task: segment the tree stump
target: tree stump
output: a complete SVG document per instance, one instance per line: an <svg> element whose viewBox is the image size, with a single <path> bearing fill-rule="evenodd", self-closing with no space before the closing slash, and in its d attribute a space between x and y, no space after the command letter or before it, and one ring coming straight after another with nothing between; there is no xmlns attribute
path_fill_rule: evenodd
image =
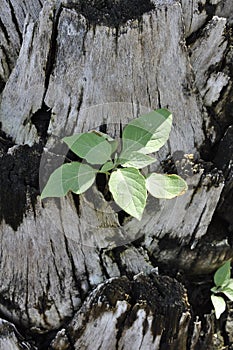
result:
<svg viewBox="0 0 233 350"><path fill-rule="evenodd" d="M216 325L211 311L210 292L212 274L223 262L233 257L232 240L233 221L232 216L232 74L232 1L121 0L117 1L37 0L30 4L23 0L3 0L0 5L0 123L1 127L0 138L0 245L0 316L18 327L30 349L129 349L218 349L215 336L220 330L230 335L230 317L226 325ZM60 141L63 136L98 129L120 139L123 126L141 114L157 108L168 108L174 115L173 128L168 142L157 154L158 161L149 170L170 173L177 173L186 179L189 187L186 194L177 199L166 201L149 198L143 217L140 222L115 209L105 196L105 178L100 178L87 193L79 196L70 194L62 199L48 199L41 203L39 194L51 171L64 161L68 151ZM25 340L18 339L16 330L3 321L0 331L0 349L18 349ZM222 346L232 346L231 336L216 336ZM204 289L202 305L198 297Z"/></svg>

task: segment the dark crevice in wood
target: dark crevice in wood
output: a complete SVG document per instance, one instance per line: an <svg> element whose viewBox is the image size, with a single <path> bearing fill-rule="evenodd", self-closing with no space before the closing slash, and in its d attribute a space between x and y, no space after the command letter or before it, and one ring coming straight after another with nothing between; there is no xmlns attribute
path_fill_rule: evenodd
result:
<svg viewBox="0 0 233 350"><path fill-rule="evenodd" d="M208 229L206 235L201 238L196 246L195 250L196 254L195 260L194 260L190 267L190 271L195 268L195 261L203 262L211 260L213 265L207 267L207 271L203 269L203 274L209 273L212 271L216 271L223 263L223 256L225 261L233 258L233 252L231 243L230 239L232 238L232 234L228 233L227 226L226 222L220 217L216 213L213 217Z"/></svg>
<svg viewBox="0 0 233 350"><path fill-rule="evenodd" d="M199 276L194 280L187 280L187 278L183 278L183 284L187 290L188 295L188 299L191 307L191 314L192 316L189 329L188 350L192 341L191 337L193 333L194 329L194 322L198 319L201 323L201 331L204 337L200 337L197 341L196 350L203 349L203 350L208 348L206 347L203 348L204 342L206 346L206 342L210 341L210 344L212 344L212 341L208 340L207 333L203 331L207 326L207 322L206 315L210 314L213 308L210 297L211 293L210 289L213 287L212 276ZM205 281L203 284L203 280Z"/></svg>
<svg viewBox="0 0 233 350"><path fill-rule="evenodd" d="M89 28L87 28L84 33L83 37L82 38L82 49L81 50L84 57L86 54L85 44L86 38Z"/></svg>
<svg viewBox="0 0 233 350"><path fill-rule="evenodd" d="M101 270L103 274L103 277L104 275L107 279L111 277L108 273L107 269L103 260L103 255L105 251L105 249L100 249L99 253L98 255L100 260L100 264Z"/></svg>
<svg viewBox="0 0 233 350"><path fill-rule="evenodd" d="M199 11L200 12L202 12L204 10L206 11L207 15L206 21L205 22L198 30L194 32L187 38L186 37L186 42L187 46L189 46L191 45L198 39L202 36L203 31L205 31L205 28L208 23L215 15L216 9L216 5L211 4L209 1L210 0L207 0L206 4L202 4L201 2L198 3Z"/></svg>
<svg viewBox="0 0 233 350"><path fill-rule="evenodd" d="M10 73L13 68L12 61L11 63L12 59L11 55L3 45L1 45L1 49L5 57L3 58L5 58L5 62L7 65L8 70Z"/></svg>
<svg viewBox="0 0 233 350"><path fill-rule="evenodd" d="M177 168L175 164L174 158L169 154L166 158L167 159L162 160L160 163L164 172L164 173L171 174L177 174Z"/></svg>
<svg viewBox="0 0 233 350"><path fill-rule="evenodd" d="M41 109L40 109L35 113L32 115L31 120L32 124L36 127L38 135L39 135L44 145L47 139L47 132L49 125L51 117L51 109L43 102Z"/></svg>
<svg viewBox="0 0 233 350"><path fill-rule="evenodd" d="M123 210L119 210L117 214L118 214L118 220L120 225L123 226L126 218L131 216Z"/></svg>
<svg viewBox="0 0 233 350"><path fill-rule="evenodd" d="M12 1L8 0L8 3L11 11L12 21L14 23L16 31L18 35L20 43L20 45L22 44L22 40L23 40L21 31L20 31L18 22L16 16L14 9L14 7L11 2Z"/></svg>
<svg viewBox="0 0 233 350"><path fill-rule="evenodd" d="M206 210L206 204L202 210L201 214L199 216L198 222L197 222L195 227L192 233L192 235L190 239L189 244L192 250L195 247L198 241L197 237L196 236L197 233L203 216Z"/></svg>
<svg viewBox="0 0 233 350"><path fill-rule="evenodd" d="M107 124L103 124L99 127L99 131L105 133L107 133Z"/></svg>
<svg viewBox="0 0 233 350"><path fill-rule="evenodd" d="M141 247L145 240L145 234L141 235L140 236L140 237L136 239L132 242L132 244L136 249L141 248Z"/></svg>
<svg viewBox="0 0 233 350"><path fill-rule="evenodd" d="M214 157L213 150L213 146L211 141L208 135L208 131L207 131L205 122L203 119L202 128L203 132L205 136L205 139L199 150L200 152L200 157L205 161L212 161L213 157ZM207 109L208 111L208 116L210 117L212 124L215 128L219 129L219 127L217 123L215 122L215 118L214 113L211 109Z"/></svg>
<svg viewBox="0 0 233 350"><path fill-rule="evenodd" d="M75 283L75 285L79 293L79 296L82 302L85 300L86 294L83 290L81 286L80 280L77 278L76 273L76 269L73 257L71 252L70 251L69 247L68 240L64 234L64 239L66 251L66 253L69 259L71 265L72 271L73 279ZM87 277L88 279L88 276Z"/></svg>
<svg viewBox="0 0 233 350"><path fill-rule="evenodd" d="M39 3L42 9L43 5L42 0L38 0Z"/></svg>
<svg viewBox="0 0 233 350"><path fill-rule="evenodd" d="M7 153L8 149L14 146L15 145L11 137L8 137L1 129L1 122L0 125L0 157L3 153Z"/></svg>
<svg viewBox="0 0 233 350"><path fill-rule="evenodd" d="M118 56L118 42L119 28L117 25L115 28L115 53L116 59Z"/></svg>
<svg viewBox="0 0 233 350"><path fill-rule="evenodd" d="M7 42L8 45L10 42L9 34L8 33L6 28L1 19L0 17L0 27L2 31L2 34L3 32L5 38ZM2 47L4 45L1 45L1 49Z"/></svg>
<svg viewBox="0 0 233 350"><path fill-rule="evenodd" d="M189 209L187 208L190 207L196 195L200 189L202 184L203 178L202 176L201 176L198 183L195 187L195 188L192 193L189 203L188 202L185 208L185 209Z"/></svg>
<svg viewBox="0 0 233 350"><path fill-rule="evenodd" d="M1 200L0 205L0 221L3 219L16 231L22 221L28 205L27 200L27 192L31 201L30 205L34 208L35 206L37 196L39 193L39 171L40 159L42 151L42 146L37 144L32 147L27 145L14 147L16 148L10 152L5 149L9 146L1 142L0 145L0 166L1 170L0 177L0 196Z"/></svg>
<svg viewBox="0 0 233 350"><path fill-rule="evenodd" d="M52 255L54 265L54 269L55 269L59 284L59 286L62 293L63 291L63 279L60 275L58 268L56 264L56 257L54 245L53 241L50 238L50 244ZM48 288L45 288L49 291L50 280L48 275L48 283L47 281ZM55 277L54 275L53 279Z"/></svg>
<svg viewBox="0 0 233 350"><path fill-rule="evenodd" d="M233 125L229 127L220 141L218 145L219 146L212 150L214 154L213 163L227 175L229 171L229 168L230 164L233 160Z"/></svg>
<svg viewBox="0 0 233 350"><path fill-rule="evenodd" d="M34 335L33 343L35 344L37 350L48 350L52 349L50 347L51 342L54 338L56 334L56 332L54 331L46 335Z"/></svg>
<svg viewBox="0 0 233 350"><path fill-rule="evenodd" d="M100 24L115 28L117 28L125 23L130 20L140 19L144 13L146 13L154 9L155 6L152 4L150 0L144 0L143 2L140 0L93 0L79 0L78 4L71 0L66 6L76 9L78 13L81 13L88 21L92 25L100 25Z"/></svg>
<svg viewBox="0 0 233 350"><path fill-rule="evenodd" d="M127 276L127 272L126 268L122 265L121 254L123 252L128 248L125 246L119 246L121 247L117 247L112 250L113 258L117 265L120 272L121 276Z"/></svg>
<svg viewBox="0 0 233 350"><path fill-rule="evenodd" d="M21 332L23 334L24 338L32 347L32 349L41 350L48 350L50 349L50 345L56 334L58 330L54 330L50 332L48 332L44 334L39 334L29 331L27 330L29 329L26 329Z"/></svg>
<svg viewBox="0 0 233 350"><path fill-rule="evenodd" d="M103 195L106 201L110 202L112 200L112 196L110 191L109 190L108 185L107 176L106 174L98 173L96 177L96 184L98 191L100 191Z"/></svg>
<svg viewBox="0 0 233 350"><path fill-rule="evenodd" d="M98 191L99 191L104 195L105 195L105 191L107 183L107 181L106 174L99 173L98 175L97 173L96 180L96 184Z"/></svg>
<svg viewBox="0 0 233 350"><path fill-rule="evenodd" d="M233 240L232 236L233 232L233 215L232 217L233 209L233 190L232 186L233 172L231 174L231 179L230 188L229 190L227 186L224 190L222 196L220 200L219 206L218 206L214 215L213 220L215 217L222 220L225 224L226 228L226 233L228 233L228 240L232 247L233 245ZM211 222L210 227L212 224Z"/></svg>
<svg viewBox="0 0 233 350"><path fill-rule="evenodd" d="M4 88L6 84L6 82L1 79L1 76L0 79L0 95L4 89Z"/></svg>
<svg viewBox="0 0 233 350"><path fill-rule="evenodd" d="M78 217L80 217L80 200L79 195L76 194L72 192L71 194L72 194L73 201L75 206Z"/></svg>
<svg viewBox="0 0 233 350"><path fill-rule="evenodd" d="M120 122L120 135L119 136L120 140L122 140L123 130L124 128L121 121ZM133 109L133 100L132 102L132 111Z"/></svg>
<svg viewBox="0 0 233 350"><path fill-rule="evenodd" d="M81 90L79 96L79 101L77 109L78 113L80 112L83 101L83 96L84 98L83 94L84 96L84 88L82 85Z"/></svg>
<svg viewBox="0 0 233 350"><path fill-rule="evenodd" d="M62 10L61 4L59 4L58 8L54 10L53 26L51 36L50 45L50 49L48 55L47 62L45 70L45 88L44 97L45 95L49 84L50 76L52 72L55 60L57 48L57 41L58 29L58 25L60 14Z"/></svg>
<svg viewBox="0 0 233 350"><path fill-rule="evenodd" d="M147 89L147 93L149 105L150 109L152 105L151 101L150 90L148 84L148 80L147 82L147 86L146 91Z"/></svg>
<svg viewBox="0 0 233 350"><path fill-rule="evenodd" d="M162 108L161 102L161 98L159 88L157 88L158 100L158 108L162 109L160 108ZM158 82L157 85L158 87Z"/></svg>
<svg viewBox="0 0 233 350"><path fill-rule="evenodd" d="M171 249L172 250L179 248L181 248L179 242L177 242L177 239L171 238L169 234L169 233L164 236L164 237L159 240L158 246L160 250L160 251L167 250Z"/></svg>

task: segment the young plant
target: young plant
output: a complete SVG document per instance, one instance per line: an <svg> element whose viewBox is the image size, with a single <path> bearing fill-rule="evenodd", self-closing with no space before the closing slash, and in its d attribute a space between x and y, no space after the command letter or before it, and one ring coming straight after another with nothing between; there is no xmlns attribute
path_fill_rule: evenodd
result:
<svg viewBox="0 0 233 350"><path fill-rule="evenodd" d="M83 162L72 162L61 166L52 173L48 181L41 194L41 199L48 197L58 197L65 196L70 190L76 194L80 194L84 192L93 185L97 173L105 173L109 178L109 189L115 202L126 212L140 221L146 204L148 191L153 197L170 199L183 194L187 189L187 185L185 181L177 175L173 175L153 173L144 176L139 170L157 161L151 154L158 151L166 142L169 136L172 124L172 115L167 109L158 109L133 120L123 129L121 151L119 155L116 151L118 148L118 142L106 134L98 131L94 131L78 134L68 137L64 137L63 140L74 154L83 159Z"/></svg>
<svg viewBox="0 0 233 350"><path fill-rule="evenodd" d="M226 307L226 303L224 299L221 295L221 294L226 296L226 297L232 301L233 301L233 279L229 277L231 277L231 260L228 260L225 264L220 267L215 273L214 278L215 287L211 288L212 293L211 298L215 311L216 318L219 319L222 313L225 311Z"/></svg>

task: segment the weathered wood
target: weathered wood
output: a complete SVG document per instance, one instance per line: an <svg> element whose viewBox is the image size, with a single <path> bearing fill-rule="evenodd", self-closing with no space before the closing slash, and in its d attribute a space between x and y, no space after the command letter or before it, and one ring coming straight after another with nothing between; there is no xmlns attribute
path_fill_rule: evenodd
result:
<svg viewBox="0 0 233 350"><path fill-rule="evenodd" d="M231 2L215 1L143 1L141 13L137 1L114 2L109 5L104 2L60 1L37 1L30 3L3 0L1 4L2 8L0 27L2 57L0 65L0 78L3 82L0 107L0 119L2 131L0 137L0 160L1 168L0 243L0 308L1 314L35 334L61 329L51 346L56 349L82 348L83 344L90 348L98 344L93 339L98 337L99 345L103 348L136 348L181 349L200 349L203 322L188 328L192 323L183 290L177 282L169 280L169 294L173 285L179 289L177 296L178 305L167 309L168 314L174 310L175 318L162 318L160 304L150 305L150 298L146 298L146 306L139 303L135 295L139 280L145 290L151 287L149 276L158 265L158 271L175 272L197 275L214 271L220 264L233 255L230 238L233 223L231 218L232 198L232 151L230 110L232 99L232 50L230 46L231 35L226 26L231 22ZM118 137L126 122L156 107L168 107L174 114L174 124L169 141L158 154L158 162L150 170L176 172L187 179L189 190L184 196L170 201L161 201L150 198L141 222L118 213L112 202L106 201L102 190L96 184L85 194L78 197L70 195L60 200L48 199L42 204L37 196L48 174L58 163L63 161L67 151L57 144L62 136L105 126L108 134ZM154 291L166 295L165 277L158 277ZM211 318L206 344L212 348L214 323ZM149 329L157 326L153 319L164 329L153 338ZM132 316L132 309L137 317L129 327L124 327L124 321ZM119 298L118 281L123 281L124 298ZM107 300L117 294L113 307L105 300L107 290ZM133 276L141 272L146 274L133 280ZM14 11L19 30L15 31ZM122 321L120 333L115 329ZM11 14L8 19L5 15L10 8ZM219 118L219 128L215 122L215 117ZM111 326L105 331L107 320ZM212 155L212 145L217 151ZM217 230L222 224L221 235Z"/></svg>
<svg viewBox="0 0 233 350"><path fill-rule="evenodd" d="M175 150L185 150L192 153L196 150L194 143L199 146L203 140L201 125L201 117L196 94L184 94L184 90L189 91L193 89L192 77L189 65L187 52L181 41L183 37L182 29L174 36L173 27L182 28L181 19L181 8L177 2L169 2L169 5L159 7L150 13L143 15L141 21L136 20L125 24L116 32L115 28L110 28L101 26L89 27L86 19L70 9L63 9L60 16L58 25L57 54L53 75L51 77L45 99L46 104L51 108L53 117L51 121L49 131L56 136L87 130L105 123L106 117L111 125L111 122L125 124L139 113L141 107L154 108L161 106L166 106L174 112L174 127L171 135L169 150L172 154ZM64 54L67 55L67 45L70 49L69 53L70 61L64 65ZM90 107L104 104L100 110ZM159 49L160 43L163 43L163 50ZM189 110L194 111L191 119ZM114 103L109 106L105 109L105 104ZM160 51L158 56L151 53ZM116 102L120 102L120 106L116 108ZM192 139L187 135L193 135ZM135 105L137 109L131 107Z"/></svg>
<svg viewBox="0 0 233 350"><path fill-rule="evenodd" d="M2 94L2 100L0 110L0 121L2 124L2 130L15 139L18 144L27 143L31 145L38 140L37 132L35 126L31 124L30 117L42 107L45 90L45 83L51 52L51 37L53 28L54 12L54 6L48 3L46 3L40 15L41 19L38 24L34 23L31 19L27 18L24 30L23 41L17 62Z"/></svg>
<svg viewBox="0 0 233 350"><path fill-rule="evenodd" d="M8 79L18 57L18 56L22 42L22 38L24 27L24 22L27 15L28 15L35 21L38 19L39 13L42 7L44 0L35 0L32 2L11 0L9 1L5 0L0 1L0 40L1 44L0 55L0 82L2 86L0 86L0 91Z"/></svg>
<svg viewBox="0 0 233 350"><path fill-rule="evenodd" d="M185 36L187 37L189 36L201 28L205 23L207 19L208 15L204 6L206 4L206 0L202 0L200 1L196 0L192 1L186 0L181 0L182 7L183 11L185 30Z"/></svg>
<svg viewBox="0 0 233 350"><path fill-rule="evenodd" d="M85 108L113 102L121 102L138 105L139 110L128 109L116 118L114 108L108 118L114 117L115 124L121 120L123 124L140 112L140 106L154 108L160 105L167 106L174 111L175 118L174 127L170 142L171 150L184 149L188 152L195 151L194 142L200 145L203 140L201 125L201 116L195 95L183 94L183 91L192 89L192 79L186 52L185 47L181 45L182 29L174 36L173 27L182 28L181 21L181 10L179 4L175 2L169 5L163 6L143 17L142 22L135 21L124 25L117 34L115 29L99 26L88 28L87 21L73 10L63 9L59 17L57 44L57 52L54 71L50 79L45 101L48 107L52 109L53 116L50 127L50 132L61 137L58 130L69 134L83 129L84 119L92 121L91 115L88 119ZM31 143L36 140L35 128L30 123L30 116L41 107L41 96L44 92L42 86L45 79L45 62L47 58L51 37L43 33L46 29L50 34L53 19L50 15L52 10L50 6L45 4L40 23L41 28L37 29L32 44L30 40L32 33L32 25L26 30L24 44L21 49L21 57L3 93L0 114L4 132L10 134L19 143L26 142ZM101 116L95 115L95 123L85 124L85 130L102 124L106 117L104 109ZM27 100L23 103L22 97L18 100L19 88L19 82L21 87L27 85ZM166 44L159 56L152 56L153 60L148 60L150 53L158 51L160 41ZM111 75L106 70L106 65L102 64L96 69L96 62L107 62L111 70ZM6 124L5 116L11 114L14 124ZM42 55L38 60L41 64L34 67L35 56ZM23 74L26 66L32 69L27 77ZM31 53L28 59L22 59L31 46ZM69 56L70 61L63 65L64 54ZM163 73L169 66L171 70L164 77ZM36 78L36 86L34 81L28 81L28 77ZM20 76L16 79L17 71L22 74L20 82ZM193 110L193 118L190 118L189 110ZM85 37L85 48L81 44ZM181 58L177 63L177 54ZM9 103L9 94L11 99L10 108ZM182 137L176 136L182 133ZM116 42L116 33L118 38Z"/></svg>
<svg viewBox="0 0 233 350"><path fill-rule="evenodd" d="M227 41L224 35L224 31L226 28L226 19L224 18L214 17L208 24L205 28L202 35L198 38L192 46L191 57L191 62L193 67L195 71L196 83L199 90L203 97L204 97L208 90L209 94L211 89L219 89L218 94L213 101L208 101L208 105L209 105L219 99L218 98L219 94L224 86L227 85L228 80L222 79L218 79L218 86L212 85L211 81L214 77L214 73L212 76L210 73L210 68L213 67L223 60L223 59L227 45Z"/></svg>
<svg viewBox="0 0 233 350"><path fill-rule="evenodd" d="M22 337L13 324L6 321L2 319L0 319L0 350L20 350L24 349L31 350L36 350L36 348L28 343L24 341L23 337Z"/></svg>
<svg viewBox="0 0 233 350"><path fill-rule="evenodd" d="M231 0L224 0L220 1L216 1L217 4L216 15L224 17L228 19L230 25L231 23L232 25L233 17L233 5ZM212 0L212 4L213 2L215 0Z"/></svg>
<svg viewBox="0 0 233 350"><path fill-rule="evenodd" d="M130 348L137 349L148 349L152 348L156 350L161 348L172 349L186 349L187 338L182 335L187 334L187 330L190 320L190 315L185 292L177 282L167 277L159 277L153 274L149 277L139 274L131 281L124 277L111 279L107 281L92 292L75 317L66 329L60 331L52 344L52 349L69 349L71 346L76 349L93 349L93 345L96 349L126 349ZM161 287L166 289L166 293L161 292ZM76 339L73 343L69 344L72 339Z"/></svg>

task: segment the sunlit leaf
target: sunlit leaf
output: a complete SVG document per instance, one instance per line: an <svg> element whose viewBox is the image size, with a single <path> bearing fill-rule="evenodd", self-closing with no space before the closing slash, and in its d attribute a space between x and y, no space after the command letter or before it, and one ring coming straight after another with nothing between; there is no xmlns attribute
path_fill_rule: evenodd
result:
<svg viewBox="0 0 233 350"><path fill-rule="evenodd" d="M96 170L88 165L77 162L73 162L71 163L62 165L51 174L49 179L46 185L41 194L41 199L49 197L61 197L66 195L69 190L77 194L80 194L86 191L93 184L95 180Z"/></svg>
<svg viewBox="0 0 233 350"><path fill-rule="evenodd" d="M63 138L63 140L75 154L82 158L86 159L87 162L91 164L103 164L109 160L111 156L112 152L112 147L110 143L103 137L94 133L90 132L91 133L86 133L78 134L71 136Z"/></svg>
<svg viewBox="0 0 233 350"><path fill-rule="evenodd" d="M216 318L219 319L221 315L225 310L226 309L226 305L225 301L222 297L214 295L211 295L211 300L213 304L215 310Z"/></svg>
<svg viewBox="0 0 233 350"><path fill-rule="evenodd" d="M112 138L112 137L107 134L100 131L92 130L91 132L95 133L95 134L100 136L106 139L111 145L112 149L112 153L114 153L117 149L118 145L118 141Z"/></svg>
<svg viewBox="0 0 233 350"><path fill-rule="evenodd" d="M184 194L187 189L187 185L185 181L180 177L179 176L174 174L174 175L163 174L151 173L146 179L146 187L149 193L153 196L157 198L161 198L170 199L180 195Z"/></svg>
<svg viewBox="0 0 233 350"><path fill-rule="evenodd" d="M223 284L223 288L229 288L233 290L233 280L231 277L230 279L226 279Z"/></svg>
<svg viewBox="0 0 233 350"><path fill-rule="evenodd" d="M165 144L168 139L170 133L172 122L172 114L168 110L164 109L158 109L131 121L124 129L122 137L123 139L123 146L122 153L129 153L133 151L137 151L144 154L149 154L157 151Z"/></svg>
<svg viewBox="0 0 233 350"><path fill-rule="evenodd" d="M143 168L155 162L156 160L156 159L148 155L146 155L135 151L130 153L121 154L119 161L120 164L124 167L133 167L139 169Z"/></svg>
<svg viewBox="0 0 233 350"><path fill-rule="evenodd" d="M147 194L145 183L145 179L137 169L133 168L125 168L123 169L118 169L111 174L109 182L109 188L111 192L116 203L126 212L139 220L141 220L144 209L146 204Z"/></svg>
<svg viewBox="0 0 233 350"><path fill-rule="evenodd" d="M222 290L222 294L223 292L232 302L233 300L233 290L230 288L225 288Z"/></svg>

